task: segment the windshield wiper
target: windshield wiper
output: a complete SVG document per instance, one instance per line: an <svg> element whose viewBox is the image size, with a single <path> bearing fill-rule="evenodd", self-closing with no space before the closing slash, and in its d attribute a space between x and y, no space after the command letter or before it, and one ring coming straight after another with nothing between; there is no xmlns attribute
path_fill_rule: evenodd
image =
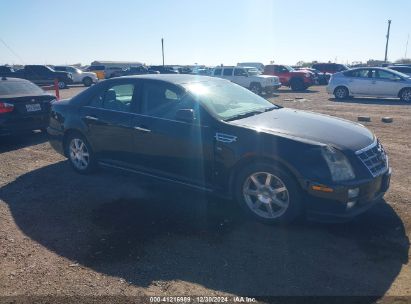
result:
<svg viewBox="0 0 411 304"><path fill-rule="evenodd" d="M271 110L277 109L279 108L275 106L271 107L269 107L264 109L264 112L273 111Z"/></svg>
<svg viewBox="0 0 411 304"><path fill-rule="evenodd" d="M259 110L257 111L253 111L240 114L233 116L225 120L226 121L231 121L252 116L263 113L266 111L264 110Z"/></svg>

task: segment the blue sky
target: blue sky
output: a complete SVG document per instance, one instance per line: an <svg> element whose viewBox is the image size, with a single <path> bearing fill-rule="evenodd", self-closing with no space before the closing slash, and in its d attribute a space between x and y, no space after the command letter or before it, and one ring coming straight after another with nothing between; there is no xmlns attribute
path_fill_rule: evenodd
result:
<svg viewBox="0 0 411 304"><path fill-rule="evenodd" d="M273 59L276 63L293 64L300 60L336 61L344 63L360 60L383 59L384 54L387 19L392 19L389 59L393 60L404 57L407 36L411 31L411 0L310 0L291 0L287 1L265 0L120 0L113 1L81 0L60 1L41 0L0 0L0 37L17 55L12 53L0 40L0 63L68 64L75 63L89 64L94 60L118 60L139 61L149 64L161 64L161 36L165 39L165 64L235 64L242 61L255 61L268 63ZM407 57L411 57L411 43Z"/></svg>

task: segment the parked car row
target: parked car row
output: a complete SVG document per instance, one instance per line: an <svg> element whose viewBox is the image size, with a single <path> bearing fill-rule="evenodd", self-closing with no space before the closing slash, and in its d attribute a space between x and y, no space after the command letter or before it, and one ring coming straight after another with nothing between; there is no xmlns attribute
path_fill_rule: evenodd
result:
<svg viewBox="0 0 411 304"><path fill-rule="evenodd" d="M232 82L237 84L250 90L254 93L258 95L262 94L263 92L268 95L273 94L274 90L278 89L281 85L279 77L275 76L261 75L257 69L237 66L238 67L230 66L225 66L221 67L217 67L212 71L212 76L229 80Z"/></svg>
<svg viewBox="0 0 411 304"><path fill-rule="evenodd" d="M5 66L0 66L0 77L8 77L25 79L30 81L38 85L52 85L57 80L59 88L62 89L66 88L68 84L73 84L73 77L71 73L64 71L57 71L53 69L48 66L42 65L27 65L23 68L15 71L9 67Z"/></svg>

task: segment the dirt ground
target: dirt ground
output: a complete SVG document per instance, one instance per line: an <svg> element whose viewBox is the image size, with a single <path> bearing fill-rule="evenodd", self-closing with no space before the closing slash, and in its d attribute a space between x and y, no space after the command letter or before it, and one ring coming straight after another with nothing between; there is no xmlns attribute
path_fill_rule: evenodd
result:
<svg viewBox="0 0 411 304"><path fill-rule="evenodd" d="M324 224L305 222L286 227L278 226L267 226L244 219L233 203L205 197L200 193L117 172L101 171L93 176L82 176L74 173L63 158L52 150L43 134L35 133L19 138L0 138L0 296L36 295L79 296L208 296L219 295L280 296L305 295L372 296L376 298L366 298L370 303L381 297L400 297L401 302L411 302L411 269L409 263L409 240L411 229L410 201L411 197L411 106L395 100L355 99L342 102L330 99L324 87L316 86L303 93L295 93L285 88L280 90L271 98L272 102L283 106L319 112L356 121L358 114L371 116L372 122L364 124L377 134L388 153L393 172L391 187L383 202L351 222L343 224ZM71 96L84 89L80 87L61 91L63 97ZM388 124L381 122L381 117L393 117L395 122Z"/></svg>

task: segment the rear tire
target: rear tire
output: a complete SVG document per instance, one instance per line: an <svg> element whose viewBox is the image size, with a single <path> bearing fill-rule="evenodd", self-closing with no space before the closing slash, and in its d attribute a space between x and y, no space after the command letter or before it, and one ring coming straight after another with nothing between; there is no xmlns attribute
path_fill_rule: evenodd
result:
<svg viewBox="0 0 411 304"><path fill-rule="evenodd" d="M334 94L335 98L340 100L347 99L349 96L349 92L347 88L342 86L339 86L341 87L337 87L334 91Z"/></svg>
<svg viewBox="0 0 411 304"><path fill-rule="evenodd" d="M67 88L67 83L64 81L60 81L59 79L58 84L59 89L63 89Z"/></svg>
<svg viewBox="0 0 411 304"><path fill-rule="evenodd" d="M403 89L399 95L400 95L401 102L402 101L407 102L411 102L411 88L406 88L404 89Z"/></svg>
<svg viewBox="0 0 411 304"><path fill-rule="evenodd" d="M292 79L290 83L290 86L293 91L302 91L306 89L306 85L305 87L303 80L298 78L294 78L296 79Z"/></svg>
<svg viewBox="0 0 411 304"><path fill-rule="evenodd" d="M85 77L82 82L83 82L83 83L85 87L89 87L91 86L93 82L91 78L89 77Z"/></svg>
<svg viewBox="0 0 411 304"><path fill-rule="evenodd" d="M73 133L69 135L65 141L65 153L72 167L77 173L84 174L89 174L95 171L97 166L97 162L93 151L90 145L84 136L78 133Z"/></svg>
<svg viewBox="0 0 411 304"><path fill-rule="evenodd" d="M294 221L303 214L302 196L298 185L292 176L285 170L273 164L263 163L257 163L245 167L239 174L234 187L234 196L239 205L248 216L261 222L267 224L289 223Z"/></svg>

